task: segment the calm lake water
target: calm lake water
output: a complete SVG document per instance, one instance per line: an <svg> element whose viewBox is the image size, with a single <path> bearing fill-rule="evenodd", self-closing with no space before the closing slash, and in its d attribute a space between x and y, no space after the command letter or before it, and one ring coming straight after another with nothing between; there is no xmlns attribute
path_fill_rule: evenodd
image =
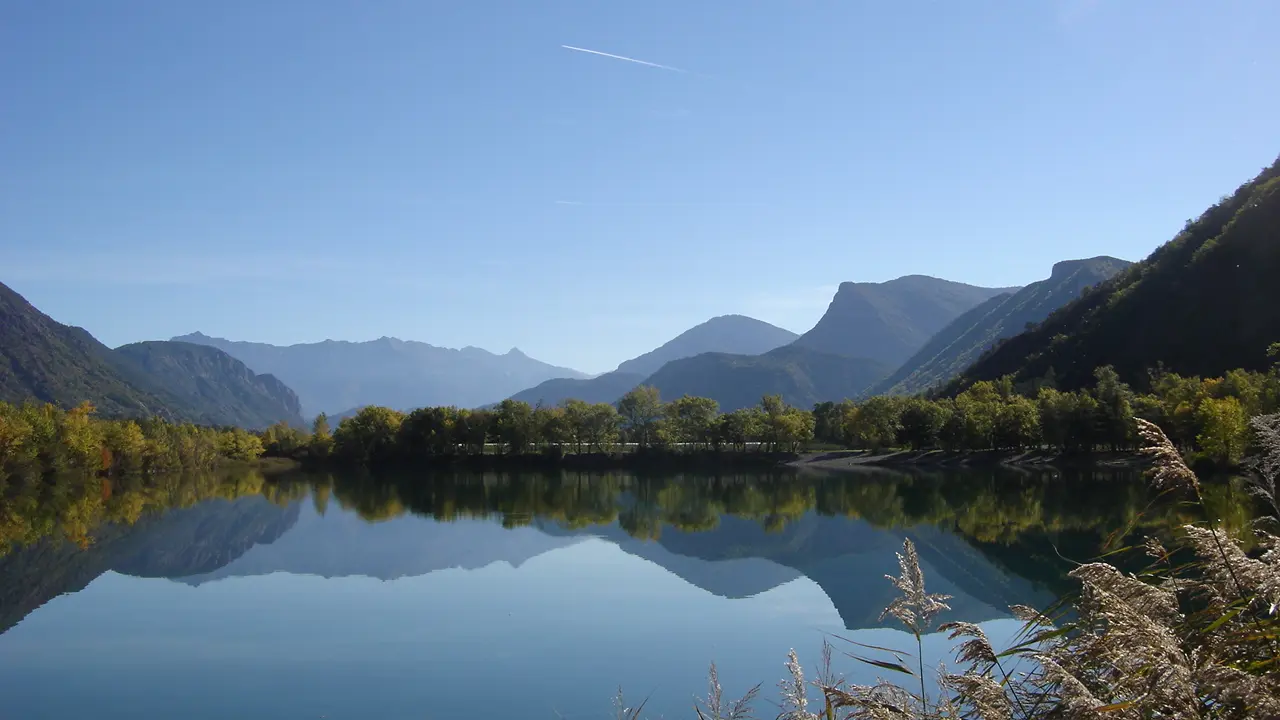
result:
<svg viewBox="0 0 1280 720"><path fill-rule="evenodd" d="M913 640L878 617L892 595L885 573L898 573L894 554L908 536L918 545L929 590L954 595L948 618L979 622L998 645L1018 631L1008 604L1048 605L1067 587L1064 556L1084 560L1097 553L1106 535L1136 523L1148 529L1172 526L1180 508L1146 510L1146 491L1125 476L974 472L924 475L871 472L858 474L642 478L614 475L404 477L389 480L331 476L274 483L257 478L85 482L63 492L9 490L8 533L20 542L0 558L0 718L607 718L619 685L633 702L648 697L646 717L693 717L692 698L705 695L707 665L715 660L728 695L763 681L762 715L771 717L788 650L795 648L812 673L826 637L840 650L855 650L833 637L914 650ZM873 682L878 672L837 653L837 668L856 682ZM949 658L950 641L935 633L924 641L927 668Z"/></svg>

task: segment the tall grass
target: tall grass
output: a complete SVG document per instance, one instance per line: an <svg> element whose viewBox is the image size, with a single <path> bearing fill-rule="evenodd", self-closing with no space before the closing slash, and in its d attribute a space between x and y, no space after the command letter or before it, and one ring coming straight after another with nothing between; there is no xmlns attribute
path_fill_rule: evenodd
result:
<svg viewBox="0 0 1280 720"><path fill-rule="evenodd" d="M915 549L908 539L899 555L900 576L888 578L900 592L881 617L893 617L916 638L915 652L851 644L850 657L893 674L900 682L882 679L869 686L850 683L830 671L832 645L824 642L822 663L815 678L809 681L793 650L786 659L787 677L780 685L780 720L937 720L959 718L985 720L1203 718L1280 718L1280 539L1275 535L1274 517L1262 519L1254 530L1258 550L1251 554L1210 515L1204 523L1184 525L1172 550L1153 538L1129 551L1146 553L1150 564L1143 573L1126 574L1107 562L1082 563L1069 574L1081 584L1078 594L1053 609L1010 608L1025 625L1010 647L996 649L979 626L961 621L934 626L936 614L948 609L946 596L927 593ZM1152 458L1151 483L1162 490L1186 494L1204 508L1200 481L1157 425L1137 420L1144 451ZM1253 420L1258 459L1251 466L1253 491L1277 516L1276 487L1280 466L1280 414ZM698 720L759 719L751 707L759 686L737 702L724 702L713 664L708 698L694 706ZM932 631L948 632L955 641L955 671L942 666L925 674L921 637ZM925 678L932 677L938 690L929 697Z"/></svg>

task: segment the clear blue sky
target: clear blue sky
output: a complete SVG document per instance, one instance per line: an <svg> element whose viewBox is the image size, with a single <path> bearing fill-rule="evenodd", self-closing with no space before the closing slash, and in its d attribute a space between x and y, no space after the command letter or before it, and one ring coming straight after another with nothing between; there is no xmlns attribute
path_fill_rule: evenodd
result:
<svg viewBox="0 0 1280 720"><path fill-rule="evenodd" d="M840 281L879 281L914 272L1000 287L1042 279L1056 260L1103 254L1138 260L1280 153L1279 1L1097 0L918 2L687 0L614 1L222 0L218 2L13 0L0 4L0 279L60 321L83 326L110 345L189 332L276 343L394 336L454 347L473 345L501 352L515 346L540 359L601 372L716 314L745 313L800 332L814 324ZM625 56L665 68L564 49L562 44Z"/></svg>

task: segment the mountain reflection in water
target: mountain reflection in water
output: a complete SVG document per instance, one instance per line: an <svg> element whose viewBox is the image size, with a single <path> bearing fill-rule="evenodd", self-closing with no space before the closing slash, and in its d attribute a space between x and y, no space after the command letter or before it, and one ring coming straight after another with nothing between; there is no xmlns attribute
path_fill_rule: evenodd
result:
<svg viewBox="0 0 1280 720"><path fill-rule="evenodd" d="M654 716L685 716L712 659L719 663L727 690L779 679L788 648L813 663L824 636L835 634L877 644L903 644L901 634L879 621L904 536L917 544L930 591L952 595L950 618L985 623L990 633L1007 637L1018 628L1007 611L1009 604L1049 605L1066 587L1067 560L1094 557L1110 533L1160 532L1185 520L1177 506L1150 508L1142 485L1118 473L1072 476L970 471L931 475L889 473L642 477L628 475L328 477L148 480L103 491L98 481L68 480L64 493L40 493L46 501L7 504L10 549L0 563L0 692L17 717L124 717L178 713L190 717L432 717L467 711L473 717L604 717L618 684L651 697ZM929 661L943 660L949 644L935 634L925 643ZM500 673L506 688L498 700L485 686ZM859 677L866 667L841 667Z"/></svg>

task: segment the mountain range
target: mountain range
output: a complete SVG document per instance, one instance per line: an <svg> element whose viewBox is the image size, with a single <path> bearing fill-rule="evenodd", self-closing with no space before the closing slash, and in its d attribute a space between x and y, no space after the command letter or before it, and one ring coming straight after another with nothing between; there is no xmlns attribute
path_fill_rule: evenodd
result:
<svg viewBox="0 0 1280 720"><path fill-rule="evenodd" d="M652 351L623 362L612 372L594 376L540 362L515 349L501 355L472 347L453 349L386 337L366 342L329 341L285 346L227 340L197 333L108 349L83 330L57 325L10 291L29 327L59 327L56 333L17 331L18 322L6 322L13 331L3 348L18 348L10 368L55 368L43 384L3 379L10 399L33 397L67 405L89 398L111 415L163 414L174 419L257 428L280 421L299 424L323 411L337 421L370 404L405 410L434 405L481 407L507 396L533 404L556 405L571 397L590 402L613 402L640 384L653 385L668 400L687 394L714 398L725 411L756 404L764 394L778 394L797 407L862 395L896 369L888 360L919 350L929 330L1010 295L997 288L984 288L921 276L908 276L884 283L844 283L817 325L803 336L743 315L718 316L687 330ZM54 348L22 340L27 337L60 339ZM61 358L51 365L38 359L45 356Z"/></svg>
<svg viewBox="0 0 1280 720"><path fill-rule="evenodd" d="M952 393L973 382L1011 375L1023 386L1048 381L1068 390L1090 384L1095 367L1112 364L1126 382L1140 385L1159 367L1185 375L1215 376L1233 368L1264 369L1272 364L1267 348L1280 340L1280 300L1274 279L1280 272L1280 164L1279 160L1198 217L1142 262L1134 264L1106 256L1058 262L1046 279L1022 288L985 288L915 274L882 283L843 283L817 325L801 335L740 315L716 317L598 377L537 361L514 349L502 355L471 347L456 350L390 338L360 343L333 341L282 347L212 338L199 333L110 350L82 329L57 323L0 284L0 401L35 399L67 406L90 400L105 414L256 427L375 404L406 410L426 405L485 406L507 397L552 405L571 397L608 403L640 384L653 385L667 400L686 394L715 398L723 410L743 407L775 392L794 405L886 393L911 393L933 388Z"/></svg>
<svg viewBox="0 0 1280 720"><path fill-rule="evenodd" d="M322 412L337 413L367 405L381 405L405 411L424 406L454 405L461 407L475 407L501 399L552 378L587 378L587 374L534 360L515 348L501 356L475 347L453 349L387 337L365 342L333 341L282 346L209 337L198 332L172 339L218 348L259 372L272 373L299 394L303 414L310 417Z"/></svg>
<svg viewBox="0 0 1280 720"><path fill-rule="evenodd" d="M622 363L614 372L586 380L554 380L514 395L513 399L549 405L571 398L592 402L613 402L640 384L656 387L663 398L672 399L688 394L715 399L724 411L755 405L766 394L780 394L787 403L806 408L819 401L857 397L894 370L897 359L918 349L929 337L929 333L991 297L1003 296L1004 289L979 287L923 276L909 276L881 283L843 283L816 327L801 336L744 316L716 317L683 333L654 351Z"/></svg>
<svg viewBox="0 0 1280 720"><path fill-rule="evenodd" d="M81 328L63 325L48 317L7 286L0 284L0 400L12 403L34 400L70 407L89 400L103 415L123 417L158 416L177 421L259 428L279 421L300 422L298 399L290 389L271 376L255 374L242 363L218 351L180 343L152 342L110 349Z"/></svg>

